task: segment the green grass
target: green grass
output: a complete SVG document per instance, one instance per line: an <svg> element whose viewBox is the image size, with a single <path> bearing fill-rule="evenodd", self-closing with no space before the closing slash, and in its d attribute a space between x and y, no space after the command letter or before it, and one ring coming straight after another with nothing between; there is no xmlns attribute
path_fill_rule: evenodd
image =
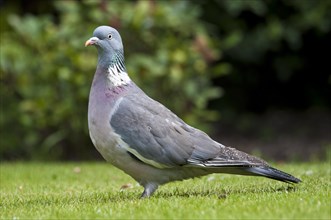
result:
<svg viewBox="0 0 331 220"><path fill-rule="evenodd" d="M117 169L106 163L1 163L1 188L0 215L1 219L130 219L149 219L153 218L162 219L330 219L331 206L330 183L330 163L311 163L280 165L275 166L302 179L303 183L296 185L291 185L263 178L238 176L217 174L195 179L172 183L163 186L149 199L140 200L139 197L143 189L135 183L133 179ZM132 184L132 188L121 190L121 186L128 183Z"/></svg>

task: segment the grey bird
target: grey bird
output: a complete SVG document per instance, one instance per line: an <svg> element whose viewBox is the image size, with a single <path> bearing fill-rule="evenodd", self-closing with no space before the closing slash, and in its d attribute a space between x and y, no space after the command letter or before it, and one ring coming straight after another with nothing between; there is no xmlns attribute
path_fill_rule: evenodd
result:
<svg viewBox="0 0 331 220"><path fill-rule="evenodd" d="M91 38L85 42L85 46L94 45L98 51L98 62L90 92L88 110L88 124L91 140L96 148L106 160L132 177L145 189L140 197L150 197L160 185L170 182L216 173L224 173L244 175L262 176L289 183L297 183L301 181L293 176L271 167L263 160L232 148L223 145L213 140L205 133L187 124L163 105L147 96L129 77L126 70L124 60L124 52L121 37L117 30L108 26L101 26L96 28Z"/></svg>

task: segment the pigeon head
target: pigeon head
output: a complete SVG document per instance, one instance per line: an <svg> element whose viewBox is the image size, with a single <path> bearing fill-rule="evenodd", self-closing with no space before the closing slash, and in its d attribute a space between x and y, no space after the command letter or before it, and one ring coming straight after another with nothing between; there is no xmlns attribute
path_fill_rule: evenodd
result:
<svg viewBox="0 0 331 220"><path fill-rule="evenodd" d="M113 64L120 61L124 63L124 55L123 46L122 42L121 37L117 30L111 27L107 26L99 26L94 30L93 35L90 39L86 41L85 46L88 46L93 45L97 47L98 51L98 60L99 66L104 67L102 66L108 67Z"/></svg>
<svg viewBox="0 0 331 220"><path fill-rule="evenodd" d="M111 27L107 26L100 26L95 29L93 33L93 37L92 37L86 41L85 46L95 45L98 50L98 68L107 69L106 74L111 82L115 86L119 86L124 84L128 84L130 80L126 72L124 61L124 53L122 41L121 37L117 30Z"/></svg>
<svg viewBox="0 0 331 220"><path fill-rule="evenodd" d="M90 39L86 41L85 46L95 45L98 49L99 51L103 51L109 53L113 53L117 51L123 50L123 47L121 37L117 30L111 27L107 26L100 26L94 30L93 35Z"/></svg>

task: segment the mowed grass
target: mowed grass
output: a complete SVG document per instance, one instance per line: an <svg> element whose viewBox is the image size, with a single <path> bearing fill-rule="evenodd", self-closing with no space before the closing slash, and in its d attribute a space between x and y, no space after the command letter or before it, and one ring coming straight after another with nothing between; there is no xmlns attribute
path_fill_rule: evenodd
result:
<svg viewBox="0 0 331 220"><path fill-rule="evenodd" d="M163 186L149 199L138 199L143 190L132 178L105 162L94 163L86 162L82 163L1 163L1 187L0 215L1 219L139 219L330 219L331 206L330 183L330 163L274 164L273 165L302 179L302 184L293 185L271 180L265 178L215 174L204 177L172 183Z"/></svg>

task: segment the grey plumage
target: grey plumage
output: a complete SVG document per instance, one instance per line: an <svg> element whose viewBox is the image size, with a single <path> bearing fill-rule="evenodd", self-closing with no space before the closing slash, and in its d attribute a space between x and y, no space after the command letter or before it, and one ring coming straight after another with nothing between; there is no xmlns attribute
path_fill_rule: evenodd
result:
<svg viewBox="0 0 331 220"><path fill-rule="evenodd" d="M95 45L98 50L98 64L90 92L88 117L89 129L92 142L105 159L131 176L145 188L142 197L149 197L161 185L171 181L180 180L215 173L230 173L234 174L263 176L280 181L298 183L300 180L288 174L271 167L263 160L232 148L227 147L213 140L205 133L190 126L161 104L147 96L129 77L125 68L123 47L121 37L115 29L107 26L100 26L94 32L93 37L88 40L85 45Z"/></svg>

